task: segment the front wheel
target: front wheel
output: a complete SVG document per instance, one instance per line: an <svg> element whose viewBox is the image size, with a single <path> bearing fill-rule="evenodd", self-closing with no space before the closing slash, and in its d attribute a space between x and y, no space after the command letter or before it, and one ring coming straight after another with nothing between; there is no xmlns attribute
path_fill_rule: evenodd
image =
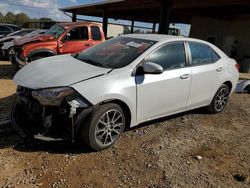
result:
<svg viewBox="0 0 250 188"><path fill-rule="evenodd" d="M116 141L124 130L126 122L124 113L122 109L119 105L112 103L108 103L103 105L102 105L93 110L91 114L88 118L85 124L82 125L81 136L84 143L91 148L98 151L98 150L102 150L111 147Z"/></svg>
<svg viewBox="0 0 250 188"><path fill-rule="evenodd" d="M218 113L223 111L228 101L229 96L230 92L230 91L229 87L225 84L223 84L218 90L215 95L212 101L208 107L207 106L208 111L214 114Z"/></svg>

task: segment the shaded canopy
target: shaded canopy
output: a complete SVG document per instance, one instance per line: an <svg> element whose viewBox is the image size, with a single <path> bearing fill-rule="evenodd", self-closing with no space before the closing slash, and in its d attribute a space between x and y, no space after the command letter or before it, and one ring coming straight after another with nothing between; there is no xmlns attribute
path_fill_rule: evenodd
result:
<svg viewBox="0 0 250 188"><path fill-rule="evenodd" d="M83 15L92 16L103 17L103 12L106 11L108 18L121 19L138 21L156 23L160 21L161 12L165 1L171 2L171 9L169 17L170 22L183 23L191 23L192 16L206 16L224 19L233 19L234 14L239 14L250 13L250 0L165 0L111 0L107 1L90 4L88 4L63 8L59 10L70 13L74 13L78 15Z"/></svg>

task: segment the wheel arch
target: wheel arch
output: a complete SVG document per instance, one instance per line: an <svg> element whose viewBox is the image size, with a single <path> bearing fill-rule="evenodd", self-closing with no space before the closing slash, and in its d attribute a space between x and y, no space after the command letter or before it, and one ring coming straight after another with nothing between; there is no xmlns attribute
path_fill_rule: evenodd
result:
<svg viewBox="0 0 250 188"><path fill-rule="evenodd" d="M226 85L229 87L230 92L230 94L233 86L233 85L231 81L226 81L222 83Z"/></svg>
<svg viewBox="0 0 250 188"><path fill-rule="evenodd" d="M31 53L27 56L31 59L36 56L40 55L44 55L46 57L57 55L55 54L57 53L52 50L48 49L38 49L36 50L35 50L31 52L29 52Z"/></svg>
<svg viewBox="0 0 250 188"><path fill-rule="evenodd" d="M120 106L123 110L125 114L126 122L125 129L129 128L131 124L131 120L132 116L131 111L128 105L123 101L119 99L107 99L109 100L105 100L97 104L97 106L109 103L114 103Z"/></svg>

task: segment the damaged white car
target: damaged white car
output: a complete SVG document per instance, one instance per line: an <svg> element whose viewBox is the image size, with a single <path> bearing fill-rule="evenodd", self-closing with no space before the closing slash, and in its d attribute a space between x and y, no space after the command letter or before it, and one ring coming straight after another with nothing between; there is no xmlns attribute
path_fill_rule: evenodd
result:
<svg viewBox="0 0 250 188"><path fill-rule="evenodd" d="M14 80L18 86L17 93L11 116L13 125L22 137L33 137L47 140L51 139L82 140L88 146L95 150L101 150L109 147L114 144L126 127L132 127L147 121L200 107L206 107L210 112L215 113L221 112L226 106L229 96L235 89L239 75L235 61L229 58L220 50L212 44L199 40L187 38L153 34L132 34L109 40L78 54L70 55L62 55L41 59L33 62L24 67L15 75Z"/></svg>

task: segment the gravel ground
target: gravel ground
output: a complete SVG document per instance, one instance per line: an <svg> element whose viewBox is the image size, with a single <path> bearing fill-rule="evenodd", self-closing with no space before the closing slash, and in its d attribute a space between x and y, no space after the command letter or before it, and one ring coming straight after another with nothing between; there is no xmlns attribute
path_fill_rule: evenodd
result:
<svg viewBox="0 0 250 188"><path fill-rule="evenodd" d="M124 133L114 147L100 152L91 152L79 144L73 144L65 142L43 142L39 141L31 142L21 139L11 127L8 118L15 91L15 84L11 81L15 71L9 63L1 61L0 66L0 179L0 187L96 187L183 187L250 187L250 94L233 94L226 108L223 113L212 115L201 109L162 119L145 124Z"/></svg>

